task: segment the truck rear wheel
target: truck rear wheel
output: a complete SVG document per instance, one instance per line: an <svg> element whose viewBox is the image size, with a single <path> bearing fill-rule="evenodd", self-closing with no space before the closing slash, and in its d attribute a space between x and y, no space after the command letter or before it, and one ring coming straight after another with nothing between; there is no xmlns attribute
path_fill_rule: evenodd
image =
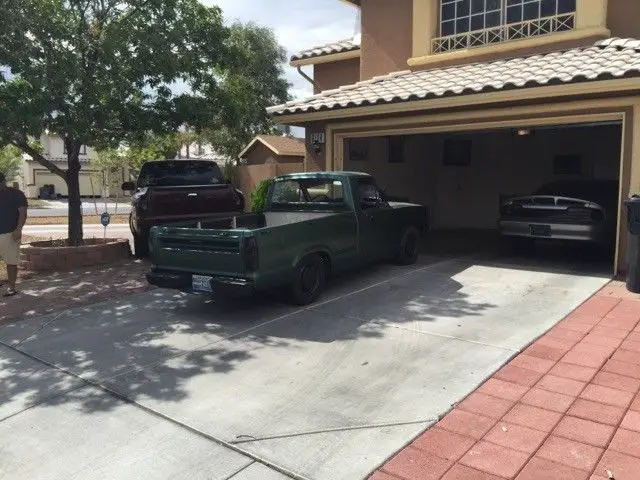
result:
<svg viewBox="0 0 640 480"><path fill-rule="evenodd" d="M404 232L397 250L395 257L396 264L404 265L411 265L415 263L419 257L420 247L420 233L416 227L408 227Z"/></svg>
<svg viewBox="0 0 640 480"><path fill-rule="evenodd" d="M302 306L313 303L322 293L326 284L327 268L324 261L320 255L314 254L306 257L301 260L295 269L291 289L290 299L294 304Z"/></svg>

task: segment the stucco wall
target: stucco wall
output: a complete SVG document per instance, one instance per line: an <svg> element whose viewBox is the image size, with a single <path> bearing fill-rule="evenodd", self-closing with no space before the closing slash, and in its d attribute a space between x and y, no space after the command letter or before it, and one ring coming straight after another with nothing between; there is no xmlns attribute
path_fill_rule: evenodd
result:
<svg viewBox="0 0 640 480"><path fill-rule="evenodd" d="M314 93L337 88L343 85L349 85L358 82L360 78L360 59L356 58L347 60L317 64L314 67L314 80L316 84Z"/></svg>
<svg viewBox="0 0 640 480"><path fill-rule="evenodd" d="M364 80L391 72L408 69L407 60L411 57L413 44L413 0L368 0L363 2L361 7L362 35L360 71L360 79Z"/></svg>
<svg viewBox="0 0 640 480"><path fill-rule="evenodd" d="M634 38L640 38L640 3L636 0L609 0L607 11L607 26L611 31L613 37Z"/></svg>
<svg viewBox="0 0 640 480"><path fill-rule="evenodd" d="M520 137L509 131L469 136L473 142L472 165L467 167L443 167L442 162L444 135L419 135L408 137L405 149L405 163L388 163L384 138L373 138L369 140L369 160L365 162L352 162L345 155L345 169L359 170L374 174L379 184L391 195L408 197L412 200L430 206L432 226L439 229L458 228L494 228L497 218L500 195L529 193L545 182L568 177L553 175L553 159L556 154L581 154L584 174L593 178L618 179L621 128L613 126L594 129L573 129L539 130L530 136Z"/></svg>

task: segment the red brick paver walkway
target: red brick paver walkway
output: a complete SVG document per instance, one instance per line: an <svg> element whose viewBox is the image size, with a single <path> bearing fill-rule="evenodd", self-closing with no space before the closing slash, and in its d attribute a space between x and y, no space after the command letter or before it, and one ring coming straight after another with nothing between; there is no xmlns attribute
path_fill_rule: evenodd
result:
<svg viewBox="0 0 640 480"><path fill-rule="evenodd" d="M612 282L516 357L459 404L441 420L393 458L370 478L374 480L494 480L507 479L530 480L640 480L640 296L630 294L621 282Z"/></svg>

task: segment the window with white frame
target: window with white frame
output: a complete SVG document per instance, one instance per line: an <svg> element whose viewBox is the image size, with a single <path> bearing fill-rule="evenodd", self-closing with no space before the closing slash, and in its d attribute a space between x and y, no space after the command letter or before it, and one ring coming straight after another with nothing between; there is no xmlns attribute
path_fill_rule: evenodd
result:
<svg viewBox="0 0 640 480"><path fill-rule="evenodd" d="M470 48L574 29L575 23L576 0L440 0L440 36L433 40L432 49L434 54L453 50Z"/></svg>

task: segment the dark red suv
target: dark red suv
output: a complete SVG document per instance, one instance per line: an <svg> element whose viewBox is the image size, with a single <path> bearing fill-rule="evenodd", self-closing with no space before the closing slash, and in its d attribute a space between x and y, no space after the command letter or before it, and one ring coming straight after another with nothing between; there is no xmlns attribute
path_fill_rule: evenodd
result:
<svg viewBox="0 0 640 480"><path fill-rule="evenodd" d="M243 193L234 187L224 176L216 162L205 160L167 160L147 162L141 169L137 182L126 182L121 186L124 191L132 192L132 207L130 217L130 226L134 241L134 249L136 257L145 257L148 253L148 238L150 229L154 226L205 217L220 217L237 215L244 211L245 203Z"/></svg>

